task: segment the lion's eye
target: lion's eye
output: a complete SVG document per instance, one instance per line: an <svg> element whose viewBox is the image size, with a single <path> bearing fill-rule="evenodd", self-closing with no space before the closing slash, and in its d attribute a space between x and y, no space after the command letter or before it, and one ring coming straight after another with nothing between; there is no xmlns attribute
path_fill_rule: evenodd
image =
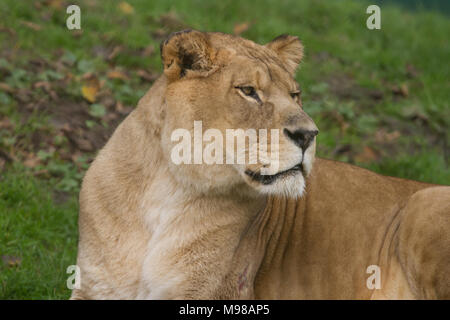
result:
<svg viewBox="0 0 450 320"><path fill-rule="evenodd" d="M252 96L256 94L256 92L254 88L249 86L244 86L246 87L240 87L240 89L244 94L248 96Z"/></svg>
<svg viewBox="0 0 450 320"><path fill-rule="evenodd" d="M248 86L244 86L240 87L235 87L238 89L245 95L255 99L258 103L259 102L261 101L254 87Z"/></svg>
<svg viewBox="0 0 450 320"><path fill-rule="evenodd" d="M299 91L295 92L290 93L291 96L294 100L295 101L298 103L299 103L300 99L301 92Z"/></svg>

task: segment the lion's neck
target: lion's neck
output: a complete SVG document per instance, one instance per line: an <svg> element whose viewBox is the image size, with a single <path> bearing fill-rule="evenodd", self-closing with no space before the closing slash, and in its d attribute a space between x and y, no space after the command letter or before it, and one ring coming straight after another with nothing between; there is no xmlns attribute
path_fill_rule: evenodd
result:
<svg viewBox="0 0 450 320"><path fill-rule="evenodd" d="M159 235L167 234L171 230L183 230L179 234L202 234L197 232L189 232L194 230L199 231L211 230L225 225L236 224L236 230L243 229L256 214L264 209L267 196L261 195L257 196L248 190L247 185L238 185L234 188L221 192L212 189L209 193L199 189L191 188L180 182L169 169L163 158L161 147L152 138L151 147L152 152L148 153L146 163L151 163L151 166L146 166L149 171L145 176L150 181L143 192L141 205L140 205L145 223L151 232L158 230Z"/></svg>
<svg viewBox="0 0 450 320"><path fill-rule="evenodd" d="M202 193L195 190L189 189L177 182L166 166L159 166L153 176L153 183L148 187L144 194L142 206L146 220L152 230L159 228L163 224L168 226L173 225L177 225L182 228L185 223L191 224L197 228L205 228L210 224L226 224L234 221L250 219L256 212L261 211L264 205L264 197L257 198L249 196L244 196L235 190L223 194L217 193Z"/></svg>

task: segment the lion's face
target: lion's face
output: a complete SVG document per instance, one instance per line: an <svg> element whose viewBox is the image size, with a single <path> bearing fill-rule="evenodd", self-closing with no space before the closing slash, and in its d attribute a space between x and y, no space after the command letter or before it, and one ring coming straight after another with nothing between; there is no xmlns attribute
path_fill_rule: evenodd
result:
<svg viewBox="0 0 450 320"><path fill-rule="evenodd" d="M162 126L162 144L165 155L169 161L169 168L177 179L189 187L204 191L214 189L218 191L233 188L240 184L244 184L259 192L271 194L282 194L295 197L303 193L305 180L311 169L315 153L315 137L318 132L314 122L302 109L299 86L294 79L294 72L302 57L302 46L296 37L282 36L263 46L244 39L223 34L185 31L173 35L161 45L161 51L168 83L165 96L165 113Z"/></svg>

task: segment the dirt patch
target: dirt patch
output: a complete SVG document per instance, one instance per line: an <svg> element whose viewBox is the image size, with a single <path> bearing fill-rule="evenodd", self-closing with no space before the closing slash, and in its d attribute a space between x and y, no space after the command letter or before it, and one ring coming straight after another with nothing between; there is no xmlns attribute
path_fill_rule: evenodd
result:
<svg viewBox="0 0 450 320"><path fill-rule="evenodd" d="M71 193L58 190L54 190L52 194L54 203L57 204L63 204L68 202L73 196L73 194Z"/></svg>
<svg viewBox="0 0 450 320"><path fill-rule="evenodd" d="M420 81L413 82L396 85L385 83L385 89L381 90L362 87L356 83L350 75L342 73L333 75L325 79L328 93L340 101L347 102L354 102L353 114L349 120L337 110L324 110L321 114L323 118L328 120L334 126L338 123L342 136L356 125L361 116L372 117L376 123L371 133L363 126L359 129L364 129L364 133L359 133L358 129L353 134L360 135L361 141L364 141L363 145L337 144L334 150L320 150L326 154L336 157L345 157L345 160L351 163L356 162L377 162L386 157L391 157L401 153L415 154L423 149L423 143L410 138L408 143L403 143L402 137L420 136L424 138L427 145L431 145L442 150L446 162L448 165L449 149L445 127L432 120L426 115L412 109L410 112L405 108L403 115L398 117L378 113L373 107L387 98L392 99L393 104L410 96L410 91L421 85ZM405 72L408 77L412 79L416 77L418 72L414 67L408 65ZM314 99L323 99L322 93Z"/></svg>
<svg viewBox="0 0 450 320"><path fill-rule="evenodd" d="M117 126L133 109L129 107L125 108L113 99L109 97L99 100L106 109L105 115L100 119L91 115L89 111L90 104L83 100L76 101L65 99L58 99L45 104L35 105L32 110L49 115L49 122L50 127L37 130L32 134L31 141L32 151L36 152L42 149L49 150L47 149L55 148L64 160L73 160L74 156L86 153L92 153L102 148ZM68 143L60 146L55 146L55 136L67 138ZM21 112L25 117L29 116L29 108L25 107Z"/></svg>
<svg viewBox="0 0 450 320"><path fill-rule="evenodd" d="M367 88L360 86L356 84L353 78L348 75L344 74L336 74L326 79L331 93L340 99L345 100L370 101L375 102L381 101L384 97L384 93L380 90Z"/></svg>
<svg viewBox="0 0 450 320"><path fill-rule="evenodd" d="M114 59L123 52L128 53L127 49L120 46L112 46L106 48L96 47L97 53L103 52L104 59L111 68L101 73L79 71L74 61L63 57L64 51L56 50L54 59L46 59L34 56L29 59L25 65L15 66L12 57L5 55L6 66L0 66L0 75L4 80L0 81L0 93L15 101L16 109L14 113L20 117L19 122L13 121L9 114L0 115L0 129L2 130L0 138L0 171L13 162L22 162L25 166L33 168L49 162L44 159L48 153L53 158L75 163L81 155L90 162L98 150L102 148L118 125L134 108L115 99L113 90L104 81L130 83L130 87L139 86L140 90L150 86L159 74L150 70L131 69L117 68ZM91 100L84 90L91 79L98 81L98 86L92 94L95 98ZM156 53L151 45L132 55L148 56Z"/></svg>

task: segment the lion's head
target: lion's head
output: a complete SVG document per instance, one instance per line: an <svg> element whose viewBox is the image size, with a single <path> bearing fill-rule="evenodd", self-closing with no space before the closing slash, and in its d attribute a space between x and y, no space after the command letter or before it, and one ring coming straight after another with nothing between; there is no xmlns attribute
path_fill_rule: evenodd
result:
<svg viewBox="0 0 450 320"><path fill-rule="evenodd" d="M167 85L164 97L164 110L161 122L162 147L170 169L175 178L187 187L203 191L213 190L220 192L244 185L260 193L299 196L304 191L306 177L311 170L315 153L315 140L318 130L311 118L303 111L299 86L293 77L303 55L303 47L297 37L285 35L278 37L266 45L260 45L242 38L220 33L209 33L187 30L173 34L161 44L161 53ZM242 137L246 143L239 147L239 141ZM239 155L245 158L244 164Z"/></svg>

